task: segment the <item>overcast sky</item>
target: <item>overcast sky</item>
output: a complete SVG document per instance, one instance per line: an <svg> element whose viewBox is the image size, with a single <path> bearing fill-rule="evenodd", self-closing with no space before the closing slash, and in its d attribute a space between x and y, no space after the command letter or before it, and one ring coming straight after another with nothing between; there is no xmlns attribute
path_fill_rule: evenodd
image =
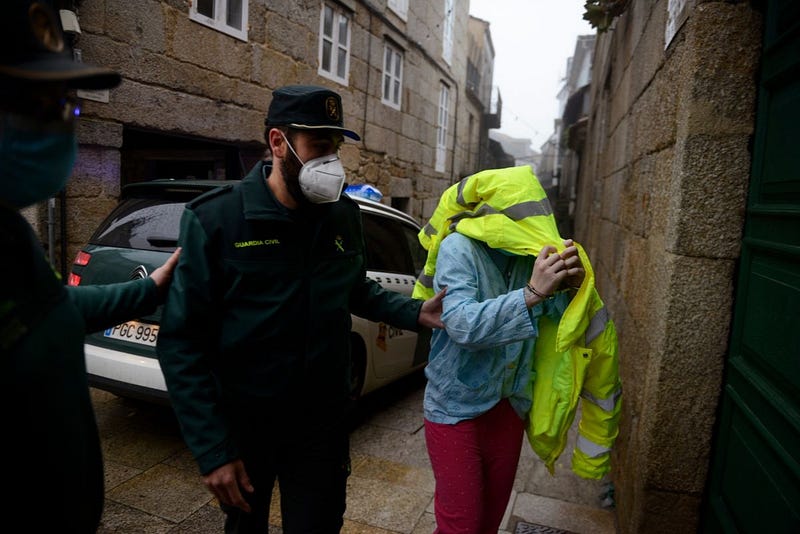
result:
<svg viewBox="0 0 800 534"><path fill-rule="evenodd" d="M499 87L503 103L500 132L514 137L531 139L533 148L538 150L553 131L553 122L558 112L557 95L566 71L567 60L574 52L577 35L595 34L595 30L582 17L584 10L584 0L470 0L470 14L489 22L492 40L495 50L494 85Z"/></svg>

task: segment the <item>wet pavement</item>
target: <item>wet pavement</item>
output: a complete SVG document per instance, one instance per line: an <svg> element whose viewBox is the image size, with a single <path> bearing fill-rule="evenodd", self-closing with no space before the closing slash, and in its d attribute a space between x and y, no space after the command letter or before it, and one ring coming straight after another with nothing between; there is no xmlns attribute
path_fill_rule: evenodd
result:
<svg viewBox="0 0 800 534"><path fill-rule="evenodd" d="M99 533L222 533L223 514L200 480L194 461L183 443L176 423L169 408L126 400L93 388L92 394L101 434L105 465L106 502ZM431 534L435 528L433 509L434 480L425 445L422 412L424 377L418 373L366 399L354 418L351 440L352 473L348 480L347 506L342 534L380 534L384 533ZM585 481L569 471L567 452L552 478L525 442L511 500L502 525L502 533L527 534L539 533L610 534L615 532L613 508L604 507L608 487L605 481ZM274 499L270 521L272 534L281 534L278 506ZM272 498L278 497L277 487Z"/></svg>

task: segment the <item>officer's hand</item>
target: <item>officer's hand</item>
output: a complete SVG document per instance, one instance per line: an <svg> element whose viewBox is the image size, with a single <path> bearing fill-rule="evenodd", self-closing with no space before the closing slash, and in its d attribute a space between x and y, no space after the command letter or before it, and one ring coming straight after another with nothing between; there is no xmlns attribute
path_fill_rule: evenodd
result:
<svg viewBox="0 0 800 534"><path fill-rule="evenodd" d="M248 493L253 493L254 489L246 472L242 460L237 459L216 469L209 474L203 477L203 482L213 495L217 498L220 503L230 506L238 508L248 513L252 512L250 506L242 495L241 489L243 489Z"/></svg>
<svg viewBox="0 0 800 534"><path fill-rule="evenodd" d="M446 292L446 288L444 288L435 295L423 303L418 319L418 323L422 326L432 328L438 328L443 329L444 325L441 320L442 306L442 301Z"/></svg>
<svg viewBox="0 0 800 534"><path fill-rule="evenodd" d="M156 284L161 295L165 295L171 282L173 272L177 264L182 249L179 246L173 253L165 262L165 263L153 271L150 276Z"/></svg>

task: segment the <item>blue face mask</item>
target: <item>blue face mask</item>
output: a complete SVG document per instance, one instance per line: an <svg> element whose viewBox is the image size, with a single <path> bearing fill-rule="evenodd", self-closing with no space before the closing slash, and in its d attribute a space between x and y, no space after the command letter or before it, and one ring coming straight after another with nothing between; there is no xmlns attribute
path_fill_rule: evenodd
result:
<svg viewBox="0 0 800 534"><path fill-rule="evenodd" d="M23 208L51 197L63 189L70 174L77 154L77 142L73 127L66 124L45 124L11 114L4 114L0 120L0 198L15 208Z"/></svg>

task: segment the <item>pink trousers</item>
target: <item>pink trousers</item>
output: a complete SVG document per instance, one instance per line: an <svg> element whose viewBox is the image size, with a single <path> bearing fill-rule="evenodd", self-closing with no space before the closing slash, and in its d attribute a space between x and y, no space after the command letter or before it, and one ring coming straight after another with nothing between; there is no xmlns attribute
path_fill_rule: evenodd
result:
<svg viewBox="0 0 800 534"><path fill-rule="evenodd" d="M513 409L508 401L504 399L489 411L474 419L463 421L453 425L435 423L425 420L425 434L428 452L436 482L434 502L437 527L434 534L497 534L511 493L519 459L524 429L524 423Z"/></svg>

